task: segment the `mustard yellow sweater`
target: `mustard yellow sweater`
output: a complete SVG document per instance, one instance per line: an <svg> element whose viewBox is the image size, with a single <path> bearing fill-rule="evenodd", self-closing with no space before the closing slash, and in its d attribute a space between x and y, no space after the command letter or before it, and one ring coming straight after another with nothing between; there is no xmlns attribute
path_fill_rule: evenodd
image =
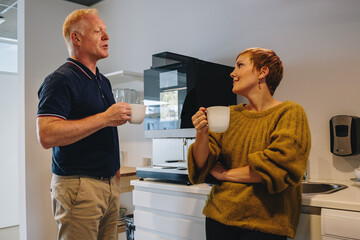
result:
<svg viewBox="0 0 360 240"><path fill-rule="evenodd" d="M221 159L228 169L236 168L250 165L261 177L264 182L252 184L225 182L213 185L203 211L204 215L224 224L274 234L287 236L294 238L299 218L301 203L301 182L304 174L311 145L310 132L306 115L302 107L294 102L286 101L270 109L260 112L247 111L242 105L231 106L230 125L225 133L210 133L209 141L210 151L206 166L200 172L196 167L192 153L193 145L191 145L188 154L188 168L190 181L194 184L204 182L215 162Z"/></svg>

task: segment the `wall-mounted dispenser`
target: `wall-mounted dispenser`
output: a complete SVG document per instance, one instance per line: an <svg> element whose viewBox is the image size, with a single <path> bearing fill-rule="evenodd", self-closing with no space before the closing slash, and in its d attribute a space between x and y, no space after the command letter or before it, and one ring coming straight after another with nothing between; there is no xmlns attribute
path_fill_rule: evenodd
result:
<svg viewBox="0 0 360 240"><path fill-rule="evenodd" d="M346 156L355 155L360 153L360 118L354 116L344 115L338 115L330 118L330 140L331 152L336 155L342 156Z"/></svg>

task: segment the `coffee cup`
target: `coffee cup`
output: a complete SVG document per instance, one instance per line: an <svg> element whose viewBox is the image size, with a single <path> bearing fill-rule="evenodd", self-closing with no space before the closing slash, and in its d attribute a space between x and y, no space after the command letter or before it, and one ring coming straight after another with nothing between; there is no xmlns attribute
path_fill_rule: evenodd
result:
<svg viewBox="0 0 360 240"><path fill-rule="evenodd" d="M133 124L141 124L143 121L145 117L146 106L141 104L130 104L131 110L131 120L129 122Z"/></svg>
<svg viewBox="0 0 360 240"><path fill-rule="evenodd" d="M353 171L355 172L356 180L359 181L360 181L360 168L357 168Z"/></svg>
<svg viewBox="0 0 360 240"><path fill-rule="evenodd" d="M226 131L229 125L230 117L230 107L220 106L207 107L206 112L208 122L208 126L211 131L217 133L221 133Z"/></svg>

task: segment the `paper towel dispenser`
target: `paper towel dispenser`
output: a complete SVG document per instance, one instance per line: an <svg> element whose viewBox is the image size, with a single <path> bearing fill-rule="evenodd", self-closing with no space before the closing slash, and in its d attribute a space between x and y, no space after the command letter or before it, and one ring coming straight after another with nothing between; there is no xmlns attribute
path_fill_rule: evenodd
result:
<svg viewBox="0 0 360 240"><path fill-rule="evenodd" d="M338 115L330 118L330 140L331 152L336 155L342 156L346 156L355 155L360 153L360 118L354 116L344 115Z"/></svg>

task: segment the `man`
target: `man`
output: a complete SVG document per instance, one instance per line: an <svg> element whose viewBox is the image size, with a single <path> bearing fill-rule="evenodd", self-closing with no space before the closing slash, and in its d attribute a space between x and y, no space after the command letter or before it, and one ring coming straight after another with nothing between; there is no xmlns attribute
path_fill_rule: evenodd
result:
<svg viewBox="0 0 360 240"><path fill-rule="evenodd" d="M77 240L117 239L117 223L119 206L120 184L120 175L119 146L117 130L116 126L124 124L130 120L131 111L128 103L115 103L109 80L101 74L96 66L97 61L108 56L108 43L109 37L106 32L106 26L98 15L96 9L81 9L73 12L64 20L63 33L70 56L65 63L45 79L38 92L39 98L37 125L37 130L39 142L45 149L53 148L51 194L54 216L59 228L58 239Z"/></svg>

